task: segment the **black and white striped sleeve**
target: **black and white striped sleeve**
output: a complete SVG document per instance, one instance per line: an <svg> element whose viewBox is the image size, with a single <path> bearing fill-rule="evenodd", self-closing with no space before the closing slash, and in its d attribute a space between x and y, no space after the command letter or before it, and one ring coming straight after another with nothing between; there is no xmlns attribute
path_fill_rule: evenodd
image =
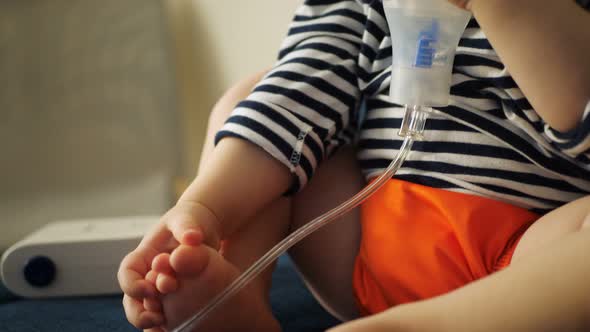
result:
<svg viewBox="0 0 590 332"><path fill-rule="evenodd" d="M307 0L298 10L280 52L277 64L256 87L246 100L238 104L228 120L216 136L216 143L227 136L245 139L261 147L286 166L295 175L293 185L289 193L297 192L307 183L322 160L343 142L342 133L350 125L358 107L360 96L357 79L357 63L365 20L361 6L356 1L328 0Z"/></svg>
<svg viewBox="0 0 590 332"><path fill-rule="evenodd" d="M545 133L554 144L567 155L577 160L590 166L590 100L586 107L581 120L577 126L571 130L566 132L560 132L555 130L548 126L545 126Z"/></svg>

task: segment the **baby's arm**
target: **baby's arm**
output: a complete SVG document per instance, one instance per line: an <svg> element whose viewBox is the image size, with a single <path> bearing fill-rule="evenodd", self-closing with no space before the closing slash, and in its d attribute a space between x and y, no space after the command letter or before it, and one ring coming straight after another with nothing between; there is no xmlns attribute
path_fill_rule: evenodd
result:
<svg viewBox="0 0 590 332"><path fill-rule="evenodd" d="M560 131L567 131L576 127L590 98L590 14L571 0L471 0L469 6L486 35L515 80L536 111L553 128Z"/></svg>
<svg viewBox="0 0 590 332"><path fill-rule="evenodd" d="M244 140L233 138L227 138L220 141L214 150L208 162L204 164L198 176L181 197L179 203L199 204L205 206L216 216L220 226L217 231L220 238L225 238L239 228L243 222L286 191L291 183L292 177L287 168L260 148Z"/></svg>

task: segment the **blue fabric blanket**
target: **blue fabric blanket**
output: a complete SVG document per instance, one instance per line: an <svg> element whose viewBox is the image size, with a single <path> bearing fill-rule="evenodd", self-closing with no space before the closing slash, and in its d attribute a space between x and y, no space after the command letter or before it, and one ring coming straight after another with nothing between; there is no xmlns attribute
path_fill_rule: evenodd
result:
<svg viewBox="0 0 590 332"><path fill-rule="evenodd" d="M46 300L19 300L12 296L0 284L0 332L33 332L46 331L73 332L86 331L90 332L99 331L126 332L136 331L125 319L120 296L108 297L58 299ZM287 257L282 257L273 276L273 287L271 293L271 300L273 311L283 327L284 332L304 332L324 331L338 322L321 308L304 286Z"/></svg>

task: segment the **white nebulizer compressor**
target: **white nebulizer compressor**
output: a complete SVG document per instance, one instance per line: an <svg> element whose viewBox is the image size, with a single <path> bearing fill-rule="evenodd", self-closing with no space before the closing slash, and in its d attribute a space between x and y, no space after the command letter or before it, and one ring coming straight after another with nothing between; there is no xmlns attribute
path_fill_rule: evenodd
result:
<svg viewBox="0 0 590 332"><path fill-rule="evenodd" d="M159 216L127 217L62 221L50 223L29 235L9 248L0 259L0 276L5 287L13 293L22 297L39 298L116 294L121 292L117 279L117 270L123 257L137 247L146 231L159 221Z"/></svg>

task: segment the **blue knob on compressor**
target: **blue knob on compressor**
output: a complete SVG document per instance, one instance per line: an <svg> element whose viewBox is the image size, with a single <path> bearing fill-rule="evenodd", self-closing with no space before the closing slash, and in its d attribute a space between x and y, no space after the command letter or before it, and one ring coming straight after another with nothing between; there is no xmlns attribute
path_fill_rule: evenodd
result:
<svg viewBox="0 0 590 332"><path fill-rule="evenodd" d="M55 265L53 261L49 258L45 256L35 256L27 261L24 267L23 272L25 280L32 286L40 288L49 286L55 279L56 274L57 270Z"/></svg>

